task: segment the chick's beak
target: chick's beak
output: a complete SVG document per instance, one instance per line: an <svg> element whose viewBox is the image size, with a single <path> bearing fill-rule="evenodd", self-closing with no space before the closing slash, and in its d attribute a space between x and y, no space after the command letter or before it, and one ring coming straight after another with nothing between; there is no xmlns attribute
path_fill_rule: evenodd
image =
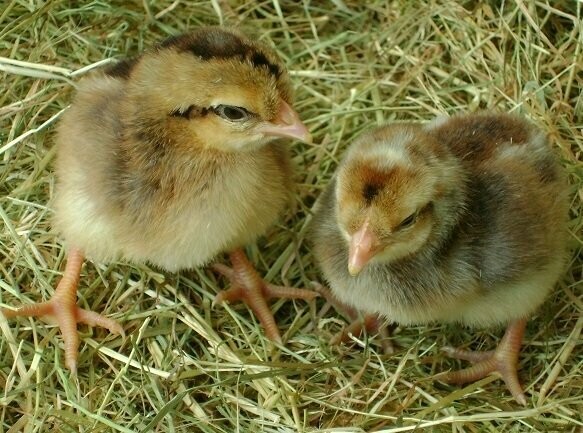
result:
<svg viewBox="0 0 583 433"><path fill-rule="evenodd" d="M268 136L273 136L290 138L294 138L307 143L312 143L312 138L307 128L300 119L297 113L289 104L282 100L281 100L278 114L273 122L268 122L258 127L258 131Z"/></svg>
<svg viewBox="0 0 583 433"><path fill-rule="evenodd" d="M372 231L367 220L360 229L351 236L349 248L348 269L350 275L355 276L359 273L375 254L378 242L376 236Z"/></svg>

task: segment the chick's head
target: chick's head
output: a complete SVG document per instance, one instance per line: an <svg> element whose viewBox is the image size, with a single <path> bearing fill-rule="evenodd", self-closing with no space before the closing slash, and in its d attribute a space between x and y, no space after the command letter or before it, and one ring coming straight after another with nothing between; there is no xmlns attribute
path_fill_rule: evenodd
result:
<svg viewBox="0 0 583 433"><path fill-rule="evenodd" d="M389 263L416 253L423 248L438 241L455 219L456 208L460 202L455 184L462 176L461 169L446 149L442 147L421 129L410 126L397 125L382 127L363 135L352 145L338 171L336 190L336 212L338 225L348 244L349 252L348 268L351 274L356 275L369 263Z"/></svg>
<svg viewBox="0 0 583 433"><path fill-rule="evenodd" d="M188 148L194 144L204 147L227 152L253 150L279 137L287 137L307 141L311 140L310 134L292 107L292 89L285 67L274 51L267 46L251 40L238 32L217 27L206 27L168 39L152 51L146 53L122 70L128 82L127 101L128 123L140 130L141 134L158 136L162 142L171 141L176 145Z"/></svg>

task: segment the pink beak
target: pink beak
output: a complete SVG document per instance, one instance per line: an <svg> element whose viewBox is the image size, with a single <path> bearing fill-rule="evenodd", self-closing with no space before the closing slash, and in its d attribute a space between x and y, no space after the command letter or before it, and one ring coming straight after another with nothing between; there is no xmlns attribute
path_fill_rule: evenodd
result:
<svg viewBox="0 0 583 433"><path fill-rule="evenodd" d="M375 255L378 242L376 237L370 228L368 220L367 219L361 228L351 236L349 248L348 269L351 276L356 276L372 258Z"/></svg>
<svg viewBox="0 0 583 433"><path fill-rule="evenodd" d="M266 123L258 127L258 131L268 136L273 136L290 138L294 138L307 143L312 143L312 138L307 128L300 119L297 113L289 104L282 100L281 100L279 113L274 121Z"/></svg>

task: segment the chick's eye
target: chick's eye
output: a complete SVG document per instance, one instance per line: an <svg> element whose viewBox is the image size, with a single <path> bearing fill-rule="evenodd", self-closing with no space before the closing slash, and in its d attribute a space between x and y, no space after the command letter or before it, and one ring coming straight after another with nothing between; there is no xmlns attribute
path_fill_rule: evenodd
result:
<svg viewBox="0 0 583 433"><path fill-rule="evenodd" d="M418 214L418 212L415 212L406 218L398 225L398 229L404 229L410 227L416 222Z"/></svg>
<svg viewBox="0 0 583 433"><path fill-rule="evenodd" d="M225 105L219 105L214 108L215 113L224 119L229 121L236 122L241 122L246 120L250 117L250 113L245 109L241 107Z"/></svg>

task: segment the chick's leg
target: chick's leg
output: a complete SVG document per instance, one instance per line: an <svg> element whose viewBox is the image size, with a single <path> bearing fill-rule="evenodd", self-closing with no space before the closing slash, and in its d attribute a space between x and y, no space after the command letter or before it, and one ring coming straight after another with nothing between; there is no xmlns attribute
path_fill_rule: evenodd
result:
<svg viewBox="0 0 583 433"><path fill-rule="evenodd" d="M369 335L379 334L381 338L381 345L385 354L394 354L395 348L390 338L391 333L395 326L387 326L379 316L375 314L367 314L363 316L354 308L342 302L336 298L329 288L317 284L317 291L341 314L349 321L348 325L339 333L334 336L330 341L330 345L337 345L343 343L347 343L351 341L351 335L358 337L365 333Z"/></svg>
<svg viewBox="0 0 583 433"><path fill-rule="evenodd" d="M10 318L21 316L47 317L56 321L62 333L65 351L65 364L72 372L76 372L76 365L78 353L79 341L77 330L77 323L83 323L93 326L99 326L109 329L112 333L123 334L123 329L117 322L95 312L83 309L76 305L76 293L84 257L82 251L72 248L68 255L64 273L50 301L23 306L17 310L2 309L3 316Z"/></svg>
<svg viewBox="0 0 583 433"><path fill-rule="evenodd" d="M469 361L474 364L470 367L462 370L445 373L437 378L450 383L457 383L459 384L478 380L486 376L491 373L496 372L500 374L510 392L518 403L526 406L526 398L518 379L517 368L520 349L526 325L526 319L513 321L507 328L504 336L495 351L477 352L454 348L449 346L442 349L448 356L455 358Z"/></svg>
<svg viewBox="0 0 583 433"><path fill-rule="evenodd" d="M267 300L271 298L282 298L311 300L319 295L314 291L274 285L267 283L262 279L247 258L243 250L238 249L230 253L230 259L232 263L232 268L219 264L213 265L213 269L228 278L232 287L219 293L215 299L215 303L221 303L225 301L243 301L250 307L262 325L268 338L281 344L281 336L273 316L267 304Z"/></svg>

